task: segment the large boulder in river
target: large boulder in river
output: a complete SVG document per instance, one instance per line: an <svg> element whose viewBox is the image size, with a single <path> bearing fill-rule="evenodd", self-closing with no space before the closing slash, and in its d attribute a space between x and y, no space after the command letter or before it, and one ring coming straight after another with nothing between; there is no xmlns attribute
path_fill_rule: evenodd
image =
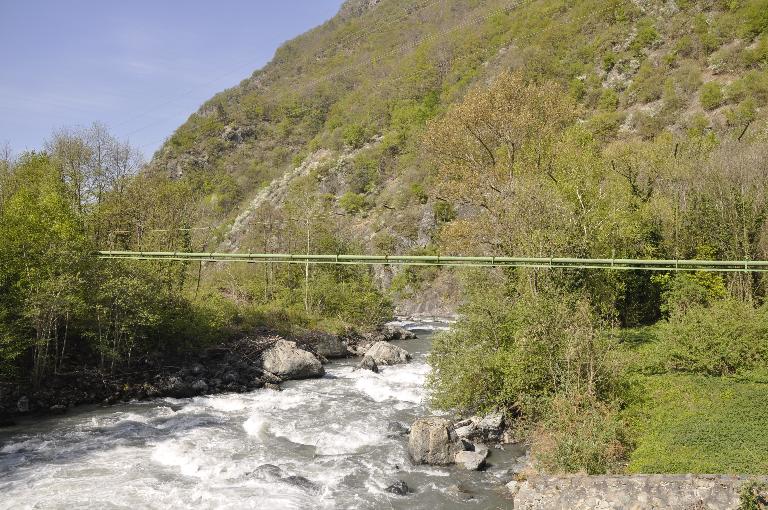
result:
<svg viewBox="0 0 768 510"><path fill-rule="evenodd" d="M440 417L425 417L415 421L411 427L408 446L408 452L415 464L448 465L454 463L456 454L464 449L461 444L457 441L450 421Z"/></svg>
<svg viewBox="0 0 768 510"><path fill-rule="evenodd" d="M315 352L324 357L329 359L349 357L350 352L345 342L341 340L338 336L327 333L316 331L311 331L301 337L301 341L311 347Z"/></svg>
<svg viewBox="0 0 768 510"><path fill-rule="evenodd" d="M487 447L481 446L474 446L474 449L470 451L460 451L455 454L455 463L458 465L463 467L468 470L478 470L485 465L485 459L489 456L489 451Z"/></svg>
<svg viewBox="0 0 768 510"><path fill-rule="evenodd" d="M387 365L392 365L406 363L411 360L411 356L405 349L385 341L380 341L373 344L367 351L364 358L368 358L374 361L378 366Z"/></svg>
<svg viewBox="0 0 768 510"><path fill-rule="evenodd" d="M406 340L413 339L417 338L417 335L411 331L404 328L400 326L393 325L385 325L383 332L386 340Z"/></svg>
<svg viewBox="0 0 768 510"><path fill-rule="evenodd" d="M301 379L322 377L324 374L324 370L320 361L315 355L307 351L298 348L295 342L288 341L280 339L262 353L262 363L263 369L283 379Z"/></svg>

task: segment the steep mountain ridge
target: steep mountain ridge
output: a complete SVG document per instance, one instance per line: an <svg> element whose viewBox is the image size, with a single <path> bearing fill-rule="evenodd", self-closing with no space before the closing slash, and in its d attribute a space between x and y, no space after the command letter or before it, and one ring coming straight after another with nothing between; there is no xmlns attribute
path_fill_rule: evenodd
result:
<svg viewBox="0 0 768 510"><path fill-rule="evenodd" d="M431 165L419 142L427 123L461 100L469 89L489 82L506 69L521 69L534 78L561 82L578 103L580 120L606 145L617 139L648 139L666 130L677 132L704 128L720 133L741 133L759 116L768 100L768 38L765 34L768 3L763 0L726 1L640 0L583 1L413 0L349 0L333 19L279 47L272 62L235 87L215 96L174 133L152 161L151 168L177 178L185 176L198 180L203 198L200 217L220 227L218 243L231 250L248 244L248 224L263 221L255 204L282 208L295 179L310 177L312 193L343 230L371 251L407 252L436 249L434 237L442 225L461 213L430 190Z"/></svg>

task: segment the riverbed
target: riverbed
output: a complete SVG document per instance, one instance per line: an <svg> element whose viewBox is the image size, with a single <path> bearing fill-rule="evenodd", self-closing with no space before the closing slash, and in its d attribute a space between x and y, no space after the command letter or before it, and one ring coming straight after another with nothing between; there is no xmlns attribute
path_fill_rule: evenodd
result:
<svg viewBox="0 0 768 510"><path fill-rule="evenodd" d="M207 509L410 508L416 509L509 508L502 489L509 468L523 452L517 448L493 449L488 470L470 473L456 467L413 466L407 456L407 437L391 433L391 421L408 426L418 417L434 413L428 407L424 383L430 368L426 361L433 330L441 326L437 323L407 325L418 333L419 339L396 342L414 355L410 364L381 368L380 374L356 369L357 360L343 360L326 365L326 375L321 379L286 382L283 391L268 390L183 399L165 399L75 410L64 416L25 423L0 431L0 509L105 509L184 508ZM411 491L406 497L388 493L385 488L398 481L405 481Z"/></svg>

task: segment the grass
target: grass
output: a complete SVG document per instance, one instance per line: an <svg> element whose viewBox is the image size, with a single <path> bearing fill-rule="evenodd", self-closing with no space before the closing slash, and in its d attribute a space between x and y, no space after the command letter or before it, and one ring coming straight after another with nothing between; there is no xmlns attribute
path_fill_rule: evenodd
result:
<svg viewBox="0 0 768 510"><path fill-rule="evenodd" d="M763 371L750 372L739 376L724 377L676 373L661 373L653 327L622 333L622 340L632 376L635 397L623 412L635 447L630 455L627 471L631 473L702 473L763 474L768 472L768 448L764 415L768 405L768 375Z"/></svg>

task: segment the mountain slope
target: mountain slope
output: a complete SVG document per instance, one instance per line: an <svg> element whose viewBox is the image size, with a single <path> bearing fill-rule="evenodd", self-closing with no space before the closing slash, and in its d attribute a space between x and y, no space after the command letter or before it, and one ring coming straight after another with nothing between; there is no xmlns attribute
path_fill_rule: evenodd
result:
<svg viewBox="0 0 768 510"><path fill-rule="evenodd" d="M505 70L520 69L533 80L555 80L577 101L579 119L603 145L619 140L651 139L665 131L681 133L704 128L724 136L743 136L768 103L768 2L764 0L703 1L663 0L551 0L519 1L487 0L349 0L332 20L280 47L271 63L233 88L216 95L175 132L150 163L153 171L191 180L201 195L200 223L219 225L217 242L227 249L298 249L296 242L276 239L274 221L286 228L291 223L332 222L337 233L355 240L369 251L401 252L431 250L441 225L454 219L461 204L449 204L431 190L432 166L421 145L426 124L460 101L473 87L483 87ZM286 200L314 197L296 210L311 211L314 219L286 212ZM274 220L275 209L283 216Z"/></svg>

